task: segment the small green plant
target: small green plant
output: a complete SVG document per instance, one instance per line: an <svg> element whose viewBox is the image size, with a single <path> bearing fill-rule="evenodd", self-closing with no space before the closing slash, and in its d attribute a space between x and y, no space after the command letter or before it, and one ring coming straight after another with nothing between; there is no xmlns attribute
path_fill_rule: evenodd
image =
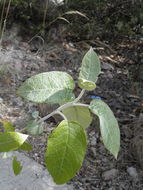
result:
<svg viewBox="0 0 143 190"><path fill-rule="evenodd" d="M54 181L58 184L63 184L65 183L75 176L76 172L81 168L86 151L88 141L87 139L86 130L92 122L91 112L99 117L101 134L103 142L107 150L116 158L118 154L120 146L120 133L117 121L115 118L113 113L106 103L99 99L92 100L89 105L81 103L81 99L85 91L90 91L96 89L96 82L101 71L99 58L91 47L90 49L83 58L78 80L78 84L82 91L76 99L73 93L75 86L74 81L70 75L64 72L56 71L46 72L35 75L25 81L20 87L17 92L18 95L30 101L38 103L59 104L59 107L51 113L40 119L37 113L33 116L37 119L29 121L26 128L29 133L33 135L37 135L43 133L43 122L55 114L60 114L63 120L51 134L48 138L47 147L45 155L45 164ZM9 123L5 121L2 121L5 131L0 133L0 152L8 152L21 149L24 150L30 150L32 149L31 145L26 142L28 135L21 132L23 131L16 132L13 126ZM16 157L13 157L13 168L15 175L19 174L22 168L22 167Z"/></svg>

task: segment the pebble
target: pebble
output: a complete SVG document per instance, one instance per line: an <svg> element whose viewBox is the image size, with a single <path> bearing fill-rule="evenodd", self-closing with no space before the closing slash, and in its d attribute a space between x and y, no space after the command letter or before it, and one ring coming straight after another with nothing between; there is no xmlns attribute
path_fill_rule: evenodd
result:
<svg viewBox="0 0 143 190"><path fill-rule="evenodd" d="M94 136L92 136L91 139L91 145L95 147L97 144L97 138Z"/></svg>
<svg viewBox="0 0 143 190"><path fill-rule="evenodd" d="M127 169L127 173L135 180L137 180L138 176L138 174L136 168L132 167L128 167Z"/></svg>
<svg viewBox="0 0 143 190"><path fill-rule="evenodd" d="M97 155L96 148L94 147L92 147L90 148L95 158Z"/></svg>
<svg viewBox="0 0 143 190"><path fill-rule="evenodd" d="M3 100L0 96L0 104L4 103L3 102Z"/></svg>
<svg viewBox="0 0 143 190"><path fill-rule="evenodd" d="M113 169L106 171L102 174L102 178L105 180L111 180L117 177L117 176L119 172L117 169Z"/></svg>
<svg viewBox="0 0 143 190"><path fill-rule="evenodd" d="M102 69L105 70L114 70L114 68L111 64L104 62L102 64Z"/></svg>

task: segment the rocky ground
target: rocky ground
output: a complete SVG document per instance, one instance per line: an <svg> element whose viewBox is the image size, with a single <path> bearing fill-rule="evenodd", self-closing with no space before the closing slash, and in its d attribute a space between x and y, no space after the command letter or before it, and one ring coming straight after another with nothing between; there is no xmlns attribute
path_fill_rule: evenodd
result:
<svg viewBox="0 0 143 190"><path fill-rule="evenodd" d="M5 39L3 42L3 47L0 53L0 118L6 119L10 121L19 129L23 128L26 122L32 117L32 113L38 110L42 116L45 114L45 108L35 104L27 102L16 95L16 89L29 77L35 74L46 71L57 70L65 71L72 75L74 79L78 78L79 67L83 56L90 46L94 48L100 58L102 66L102 72L99 78L95 91L86 93L84 97L84 102L89 103L91 99L90 95L95 94L102 97L105 102L112 108L119 122L121 133L121 148L117 161L107 152L102 143L96 118L88 130L89 143L87 153L82 168L77 174L69 183L73 184L75 190L143 190L143 165L142 161L143 155L143 133L141 134L143 126L143 72L143 61L141 55L141 40L120 40L109 45L108 42L104 43L99 40L87 43L84 42L72 43L65 40L60 41L52 40L48 43L44 42L39 39L34 39L29 42L29 39L18 36L12 30L5 34ZM57 125L57 117L45 122L44 134L37 136L30 136L29 141L34 147L33 151L26 153L24 153L44 166L44 152L46 145L47 137ZM78 87L75 93L77 94L81 91ZM140 141L140 145L136 143ZM136 137L138 134L138 140Z"/></svg>

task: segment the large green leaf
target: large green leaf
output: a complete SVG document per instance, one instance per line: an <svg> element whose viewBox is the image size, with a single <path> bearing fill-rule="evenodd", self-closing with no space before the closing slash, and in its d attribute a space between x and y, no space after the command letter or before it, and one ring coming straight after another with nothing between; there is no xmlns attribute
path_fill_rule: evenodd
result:
<svg viewBox="0 0 143 190"><path fill-rule="evenodd" d="M73 100L73 94L72 92L75 86L74 82L71 76L68 74L64 72L56 71L50 71L52 72L47 72L38 74L26 80L19 89L18 88L17 94L26 99L37 103L47 103L51 104L60 103L64 103Z"/></svg>
<svg viewBox="0 0 143 190"><path fill-rule="evenodd" d="M16 156L14 156L13 159L13 164L12 162L13 170L13 171L16 176L19 175L22 169L21 163L18 161L17 160Z"/></svg>
<svg viewBox="0 0 143 190"><path fill-rule="evenodd" d="M81 106L72 106L74 107L70 107L63 110L64 115L66 116L68 120L72 120L76 121L80 123L82 127L86 129L91 124L92 120L91 113L90 115L89 108Z"/></svg>
<svg viewBox="0 0 143 190"><path fill-rule="evenodd" d="M78 83L80 87L85 89L86 90L92 90L96 88L95 82L96 82L101 71L100 62L98 57L95 52L94 52L92 48L90 48L90 49L85 55L82 61L82 64L81 69L79 74Z"/></svg>
<svg viewBox="0 0 143 190"><path fill-rule="evenodd" d="M72 121L65 121L64 119L49 137L48 142L45 158L46 166L48 170L57 184L63 184L70 180L71 178L75 176L76 173L80 168L82 164L86 150L87 142L86 136L85 132L83 128L78 122Z"/></svg>
<svg viewBox="0 0 143 190"><path fill-rule="evenodd" d="M107 104L102 101L103 100L96 99L94 100L92 100L89 107L93 113L97 115L99 117L100 123L101 137L102 135L103 142L106 148L117 158L118 152L119 152L120 144L120 132L119 128L118 123L113 113Z"/></svg>
<svg viewBox="0 0 143 190"><path fill-rule="evenodd" d="M26 140L28 136L29 135L21 134L23 133L13 132L2 132L4 133L0 133L0 152L7 152L18 149Z"/></svg>

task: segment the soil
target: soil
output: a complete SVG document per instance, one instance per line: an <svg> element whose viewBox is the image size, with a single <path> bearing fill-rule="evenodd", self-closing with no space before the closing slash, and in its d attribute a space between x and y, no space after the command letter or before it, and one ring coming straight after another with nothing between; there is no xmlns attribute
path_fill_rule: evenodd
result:
<svg viewBox="0 0 143 190"><path fill-rule="evenodd" d="M78 73L82 58L91 45L99 56L102 64L102 72L98 80L96 90L87 92L84 96L83 101L88 104L91 100L90 95L94 94L102 97L105 102L110 106L118 120L121 132L121 146L119 155L116 161L107 151L104 147L102 141L96 118L94 118L93 124L89 127L87 131L89 139L88 149L81 169L77 174L69 183L73 185L75 190L143 190L143 174L141 154L143 155L143 149L138 150L140 145L136 145L137 140L135 140L138 134L143 138L143 133L136 133L137 129L142 131L143 121L143 72L142 43L142 39L124 39L113 42L115 43L103 42L98 39L96 41L71 43L62 38L57 40L58 37L46 43L39 39L33 39L28 43L29 39L17 35L18 31L13 38L14 32L12 29L6 33L3 43L3 47L0 53L0 119L5 119L13 123L17 129L21 129L25 127L25 123L32 118L32 112L39 110L41 115L45 115L45 109L34 103L28 102L22 99L16 95L16 89L28 78L38 73L54 70L66 71L76 79L78 78ZM24 153L44 166L44 152L46 147L47 137L57 125L57 118L53 118L45 122L43 134L38 136L30 136L29 141L33 146L33 151ZM75 92L76 96L80 91L79 87ZM141 143L143 147L143 139Z"/></svg>

